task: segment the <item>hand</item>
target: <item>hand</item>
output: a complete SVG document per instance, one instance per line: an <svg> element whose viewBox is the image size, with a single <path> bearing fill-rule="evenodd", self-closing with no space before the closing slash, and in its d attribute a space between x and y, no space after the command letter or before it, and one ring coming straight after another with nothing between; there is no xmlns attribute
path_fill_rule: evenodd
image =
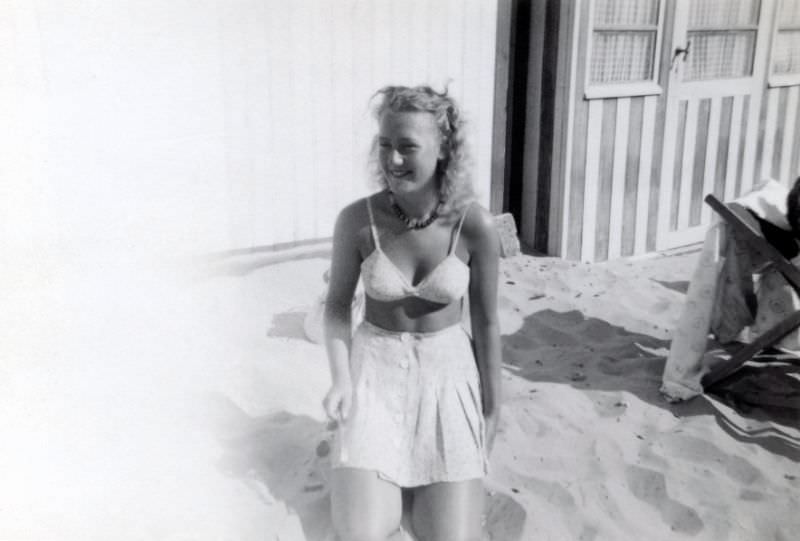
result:
<svg viewBox="0 0 800 541"><path fill-rule="evenodd" d="M352 390L349 384L334 383L323 400L323 406L329 418L338 422L343 422L349 417L352 401Z"/></svg>
<svg viewBox="0 0 800 541"><path fill-rule="evenodd" d="M493 447L498 425L499 421L499 411L493 412L495 413L485 415L485 433L486 455L489 456Z"/></svg>

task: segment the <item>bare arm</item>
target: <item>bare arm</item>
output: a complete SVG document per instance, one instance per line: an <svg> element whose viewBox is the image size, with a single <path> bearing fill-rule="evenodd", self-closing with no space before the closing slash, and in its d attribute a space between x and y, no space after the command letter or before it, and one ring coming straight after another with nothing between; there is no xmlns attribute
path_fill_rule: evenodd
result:
<svg viewBox="0 0 800 541"><path fill-rule="evenodd" d="M349 413L350 395L352 387L349 366L349 358L351 334L351 306L360 271L361 258L358 249L358 208L353 204L344 209L337 219L334 233L330 279L325 308L325 342L331 371L332 387L325 399L324 406L329 416L343 421Z"/></svg>
<svg viewBox="0 0 800 541"><path fill-rule="evenodd" d="M481 381L481 389L484 414L487 421L487 448L491 450L499 416L501 393L501 372L502 350L497 309L498 273L500 248L499 241L491 215L484 208L472 207L466 224L470 245L470 277L469 300L473 342L476 359Z"/></svg>

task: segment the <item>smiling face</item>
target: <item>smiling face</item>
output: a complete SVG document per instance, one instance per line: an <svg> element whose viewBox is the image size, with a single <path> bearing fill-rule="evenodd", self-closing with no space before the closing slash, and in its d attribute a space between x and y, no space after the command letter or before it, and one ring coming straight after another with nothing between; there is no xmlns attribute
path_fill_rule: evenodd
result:
<svg viewBox="0 0 800 541"><path fill-rule="evenodd" d="M380 166L391 191L395 193L404 193L415 192L436 187L436 168L438 160L443 158L442 139L434 116L430 113L418 111L406 112L397 112L387 111L381 115L378 141Z"/></svg>

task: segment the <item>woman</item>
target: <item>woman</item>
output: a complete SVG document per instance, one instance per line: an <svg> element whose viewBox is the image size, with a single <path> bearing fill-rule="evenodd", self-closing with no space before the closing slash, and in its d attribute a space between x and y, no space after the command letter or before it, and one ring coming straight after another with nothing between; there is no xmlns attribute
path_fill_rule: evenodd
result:
<svg viewBox="0 0 800 541"><path fill-rule="evenodd" d="M481 539L482 479L498 422L501 349L496 305L497 297L499 243L490 214L474 202L466 162L463 120L452 97L425 87L385 87L379 91L375 114L380 129L373 145L373 157L383 190L348 206L340 213L335 228L330 284L325 313L327 350L332 372L332 386L323 403L328 415L339 422L338 448L334 452L331 484L334 525L341 540L385 540L400 527L404 495L411 504L411 526L420 541ZM360 275L366 292L365 318L351 338L350 304ZM468 295L472 338L461 328L463 296Z"/></svg>

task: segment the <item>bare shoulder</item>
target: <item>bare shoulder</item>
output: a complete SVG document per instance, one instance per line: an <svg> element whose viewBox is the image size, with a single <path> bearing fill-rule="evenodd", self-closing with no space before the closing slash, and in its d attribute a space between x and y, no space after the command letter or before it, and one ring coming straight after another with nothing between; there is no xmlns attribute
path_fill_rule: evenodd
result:
<svg viewBox="0 0 800 541"><path fill-rule="evenodd" d="M499 251L499 240L494 222L494 218L490 212L478 203L473 202L466 210L466 214L462 228L462 235L469 244L471 251L476 250L492 252Z"/></svg>
<svg viewBox="0 0 800 541"><path fill-rule="evenodd" d="M369 196L357 200L347 205L340 211L336 221L333 240L334 244L334 249L344 254L351 254L355 257L364 257L371 249L372 244L369 223L369 216L366 203Z"/></svg>
<svg viewBox="0 0 800 541"><path fill-rule="evenodd" d="M337 220L337 229L356 234L368 222L367 200L369 196L357 200L347 205L339 213Z"/></svg>

